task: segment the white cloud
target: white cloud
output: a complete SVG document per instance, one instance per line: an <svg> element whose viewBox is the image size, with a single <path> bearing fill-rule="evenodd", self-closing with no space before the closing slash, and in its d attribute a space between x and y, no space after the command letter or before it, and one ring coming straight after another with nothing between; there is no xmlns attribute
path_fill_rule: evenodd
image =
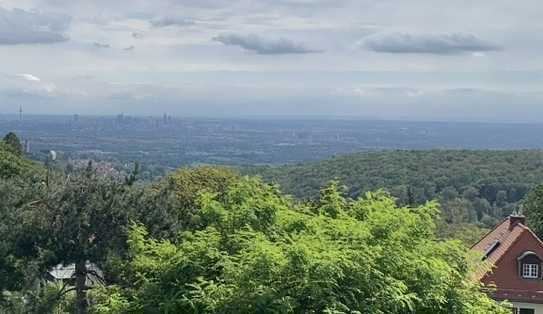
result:
<svg viewBox="0 0 543 314"><path fill-rule="evenodd" d="M48 97L56 95L58 91L57 86L52 82L46 82L39 77L33 74L27 73L16 74L14 75L0 73L0 97L4 92L13 95L29 95L33 97Z"/></svg>
<svg viewBox="0 0 543 314"><path fill-rule="evenodd" d="M31 74L19 74L16 76L18 76L28 81L39 82L41 81L41 79Z"/></svg>

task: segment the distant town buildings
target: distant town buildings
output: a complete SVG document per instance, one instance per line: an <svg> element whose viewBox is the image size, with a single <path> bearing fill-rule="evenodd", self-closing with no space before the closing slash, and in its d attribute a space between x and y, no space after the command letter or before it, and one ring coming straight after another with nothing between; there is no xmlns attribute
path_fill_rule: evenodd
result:
<svg viewBox="0 0 543 314"><path fill-rule="evenodd" d="M173 119L172 120L172 116L171 116L166 113L165 114L164 112L162 121L164 125L166 125L172 123Z"/></svg>
<svg viewBox="0 0 543 314"><path fill-rule="evenodd" d="M114 163L110 162L102 161L94 161L92 164L93 169L97 175L103 176L107 176L118 179L122 178L124 174L116 168ZM86 168L91 160L87 159L71 159L67 161L70 169L77 170L81 170Z"/></svg>
<svg viewBox="0 0 543 314"><path fill-rule="evenodd" d="M122 124L124 120L124 113L121 113L117 115L116 118L116 124L119 125L117 124Z"/></svg>
<svg viewBox="0 0 543 314"><path fill-rule="evenodd" d="M29 139L25 139L24 142L24 152L28 154L31 152L30 144L30 140Z"/></svg>

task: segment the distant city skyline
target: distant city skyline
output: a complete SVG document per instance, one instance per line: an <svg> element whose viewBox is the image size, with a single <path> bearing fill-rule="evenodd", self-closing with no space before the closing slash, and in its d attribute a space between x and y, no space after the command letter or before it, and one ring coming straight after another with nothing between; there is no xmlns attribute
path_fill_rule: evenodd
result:
<svg viewBox="0 0 543 314"><path fill-rule="evenodd" d="M459 1L429 0L402 1L356 0L118 0L1 0L0 9L0 114L17 114L21 104L25 114L49 114L114 115L120 113L143 116L168 114L191 117L285 116L306 117L353 117L372 119L434 121L543 122L543 65L540 59L543 42L538 35L543 29L543 4L536 0L517 2L506 0Z"/></svg>

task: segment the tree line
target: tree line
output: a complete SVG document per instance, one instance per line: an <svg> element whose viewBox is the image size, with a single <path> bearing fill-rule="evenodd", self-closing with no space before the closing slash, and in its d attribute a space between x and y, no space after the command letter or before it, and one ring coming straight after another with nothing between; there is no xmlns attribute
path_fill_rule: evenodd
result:
<svg viewBox="0 0 543 314"><path fill-rule="evenodd" d="M347 195L354 199L367 192L382 188L396 198L399 205L419 205L432 200L438 200L441 205L444 218L450 224L474 223L489 228L514 211L518 210L521 201L531 189L543 182L543 151L538 150L497 151L493 150L393 150L388 151L369 152L337 157L324 161L275 167L248 167L241 170L245 174L262 176L267 182L279 184L285 192L301 199L313 199L317 197L322 186L331 180L337 180L348 187Z"/></svg>

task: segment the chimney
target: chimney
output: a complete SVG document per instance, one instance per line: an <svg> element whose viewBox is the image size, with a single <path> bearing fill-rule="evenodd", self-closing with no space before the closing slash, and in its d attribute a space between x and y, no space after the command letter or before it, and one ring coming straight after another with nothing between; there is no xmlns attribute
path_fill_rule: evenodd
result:
<svg viewBox="0 0 543 314"><path fill-rule="evenodd" d="M509 230L512 230L517 224L522 223L520 224L525 224L525 216L516 214L513 214L509 216Z"/></svg>

